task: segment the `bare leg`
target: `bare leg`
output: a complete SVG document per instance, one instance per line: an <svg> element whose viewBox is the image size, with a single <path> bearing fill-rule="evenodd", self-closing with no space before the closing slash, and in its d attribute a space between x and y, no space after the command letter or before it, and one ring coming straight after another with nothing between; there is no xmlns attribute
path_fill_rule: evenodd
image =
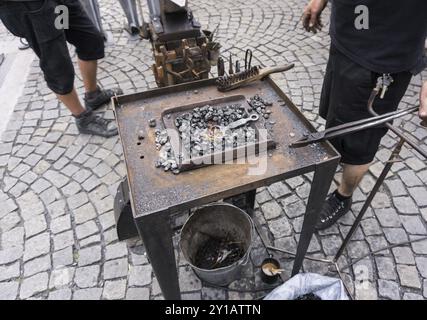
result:
<svg viewBox="0 0 427 320"><path fill-rule="evenodd" d="M84 112L85 110L81 103L79 99L76 91L74 87L71 93L65 95L61 95L57 94L58 99L65 105L74 116L77 116Z"/></svg>
<svg viewBox="0 0 427 320"><path fill-rule="evenodd" d="M85 61L78 59L79 68L81 72L85 89L86 92L93 92L97 90L97 60L89 61Z"/></svg>
<svg viewBox="0 0 427 320"><path fill-rule="evenodd" d="M343 164L343 173L340 185L337 191L343 196L350 197L368 170L371 164L359 165L353 165Z"/></svg>

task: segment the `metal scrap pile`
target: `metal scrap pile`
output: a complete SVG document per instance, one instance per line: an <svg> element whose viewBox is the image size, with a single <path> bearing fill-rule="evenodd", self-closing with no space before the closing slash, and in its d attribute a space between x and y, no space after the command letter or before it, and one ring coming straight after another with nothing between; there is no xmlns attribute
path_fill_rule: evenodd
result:
<svg viewBox="0 0 427 320"><path fill-rule="evenodd" d="M194 109L190 112L182 115L175 120L175 126L178 128L185 153L194 157L207 155L217 151L222 151L229 148L233 148L244 145L248 143L255 142L255 129L247 125L233 129L228 128L228 125L238 120L248 118L249 115L246 109L240 104L233 104L220 108L216 108L209 105Z"/></svg>
<svg viewBox="0 0 427 320"><path fill-rule="evenodd" d="M246 108L239 104L232 104L221 107L216 107L209 105L198 107L177 117L174 122L181 139L180 153L176 156L171 145L167 131L156 130L156 146L159 151L159 158L156 162L156 167L179 174L179 163L185 156L193 158L209 155L213 153L235 148L256 142L256 131L249 123L232 129L227 126L241 119L246 119L252 114L258 114L266 119L268 119L272 111L267 108L273 104L264 101L259 95L255 96L247 100L250 108Z"/></svg>

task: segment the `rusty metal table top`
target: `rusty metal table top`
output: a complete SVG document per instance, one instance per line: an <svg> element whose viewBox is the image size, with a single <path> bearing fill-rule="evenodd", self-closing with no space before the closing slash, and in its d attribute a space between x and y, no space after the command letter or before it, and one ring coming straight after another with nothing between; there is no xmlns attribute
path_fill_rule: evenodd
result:
<svg viewBox="0 0 427 320"><path fill-rule="evenodd" d="M271 79L263 80L230 92L222 93L217 90L213 79L199 81L170 87L155 89L130 95L125 95L112 99L125 157L134 218L165 211L176 212L242 193L314 170L316 165L340 157L333 147L327 142L296 149L289 148L289 143L305 133L316 131L289 99ZM266 168L255 175L248 175L249 169L252 173L257 166L250 163L238 164L212 165L176 175L154 167L158 154L155 145L155 129L149 127L149 119L155 118L159 129L163 129L162 115L165 111L176 106L222 98L236 94L243 95L248 98L258 94L267 101L273 102L271 120L275 121L273 128L273 138L277 145L275 150L269 151L266 160ZM137 138L142 129L145 137L142 141Z"/></svg>

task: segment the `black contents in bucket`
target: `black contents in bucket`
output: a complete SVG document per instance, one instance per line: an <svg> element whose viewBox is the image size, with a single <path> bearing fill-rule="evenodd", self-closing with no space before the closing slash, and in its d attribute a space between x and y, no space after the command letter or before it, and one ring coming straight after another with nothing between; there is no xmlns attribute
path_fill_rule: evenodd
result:
<svg viewBox="0 0 427 320"><path fill-rule="evenodd" d="M212 237L203 243L199 248L196 253L194 263L198 268L209 270L217 269L223 267L231 265L240 259L244 256L244 251L242 247L242 243L231 239L230 237L222 238L216 238Z"/></svg>
<svg viewBox="0 0 427 320"><path fill-rule="evenodd" d="M316 295L312 293L308 293L310 294L306 294L298 297L294 300L322 300L321 298Z"/></svg>

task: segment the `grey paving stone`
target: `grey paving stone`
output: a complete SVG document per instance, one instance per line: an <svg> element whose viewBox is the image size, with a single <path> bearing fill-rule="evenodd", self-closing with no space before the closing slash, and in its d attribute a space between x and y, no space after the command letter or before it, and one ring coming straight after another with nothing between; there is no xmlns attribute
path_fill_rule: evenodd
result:
<svg viewBox="0 0 427 320"><path fill-rule="evenodd" d="M150 293L148 288L129 288L127 291L126 296L126 300L149 300L150 296Z"/></svg>
<svg viewBox="0 0 427 320"><path fill-rule="evenodd" d="M21 285L20 290L20 298L22 299L26 299L35 295L36 294L46 291L48 288L48 283L49 279L48 274L47 272L43 272L35 275L31 277L24 279Z"/></svg>
<svg viewBox="0 0 427 320"><path fill-rule="evenodd" d="M327 256L334 256L337 252L340 246L341 246L341 242L342 240L340 236L332 235L333 236L323 237L321 239L321 243L324 251Z"/></svg>
<svg viewBox="0 0 427 320"><path fill-rule="evenodd" d="M49 255L45 255L45 256L40 257L25 263L24 266L24 277L28 277L43 271L48 271L52 268L51 259Z"/></svg>
<svg viewBox="0 0 427 320"><path fill-rule="evenodd" d="M76 234L78 239L82 239L99 232L98 228L96 224L93 220L89 221L88 221L76 227Z"/></svg>
<svg viewBox="0 0 427 320"><path fill-rule="evenodd" d="M408 233L410 234L425 235L427 231L422 221L419 216L401 216L401 221L402 219L403 226Z"/></svg>
<svg viewBox="0 0 427 320"><path fill-rule="evenodd" d="M86 180L84 182L82 185L82 186L86 192L89 192L95 188L100 185L100 180L94 175L93 175Z"/></svg>
<svg viewBox="0 0 427 320"><path fill-rule="evenodd" d="M55 268L70 265L74 263L74 257L72 245L68 247L63 249L55 252L52 254L53 260L53 267Z"/></svg>
<svg viewBox="0 0 427 320"><path fill-rule="evenodd" d="M73 278L75 272L75 268L74 266L70 267L66 267L62 266L52 270L50 277L49 285L49 289L56 289L61 288L67 286L69 286Z"/></svg>
<svg viewBox="0 0 427 320"><path fill-rule="evenodd" d="M30 185L36 180L38 176L34 173L32 171L28 171L22 176L21 176L20 180L24 182L29 185Z"/></svg>
<svg viewBox="0 0 427 320"><path fill-rule="evenodd" d="M356 300L377 300L378 298L378 293L375 284L374 285L371 281L367 281L361 286L355 286L355 294Z"/></svg>
<svg viewBox="0 0 427 320"><path fill-rule="evenodd" d="M414 256L412 250L408 247L397 247L392 249L392 251L396 261L396 263L401 264L414 265L415 263Z"/></svg>
<svg viewBox="0 0 427 320"><path fill-rule="evenodd" d="M419 241L411 243L412 248L415 253L418 254L422 254L426 255L427 253L427 240L422 240L424 241ZM418 236L410 236L410 239L413 240L421 238L425 238L424 237Z"/></svg>
<svg viewBox="0 0 427 320"><path fill-rule="evenodd" d="M372 218L368 219L362 220L361 224L363 231L366 236L375 235L380 235L382 234L382 230L376 219Z"/></svg>
<svg viewBox="0 0 427 320"><path fill-rule="evenodd" d="M389 280L395 280L397 279L397 275L395 270L395 266L393 261L392 258L386 257L382 257L378 256L374 258L376 263L378 276L382 279Z"/></svg>
<svg viewBox="0 0 427 320"><path fill-rule="evenodd" d="M257 193L256 196L256 201L260 204L262 204L272 199L270 194L269 194L267 190L263 190L263 191Z"/></svg>
<svg viewBox="0 0 427 320"><path fill-rule="evenodd" d="M46 254L50 252L50 238L48 233L43 233L41 234L33 237L29 239L25 242L24 261L27 261L32 259Z"/></svg>
<svg viewBox="0 0 427 320"><path fill-rule="evenodd" d="M101 251L102 249L100 245L96 245L98 246L93 246L82 249L79 250L78 255L78 265L80 266L84 266L100 262L102 257Z"/></svg>
<svg viewBox="0 0 427 320"><path fill-rule="evenodd" d="M89 288L87 289L80 289L75 291L73 295L73 300L100 300L101 298L102 292L102 288Z"/></svg>
<svg viewBox="0 0 427 320"><path fill-rule="evenodd" d="M72 210L80 207L88 202L88 198L86 194L87 193L80 192L80 193L73 195L68 198L67 199L67 203L70 209Z"/></svg>
<svg viewBox="0 0 427 320"><path fill-rule="evenodd" d="M74 174L73 174L72 178L79 183L83 183L91 174L90 171L89 171L85 169L80 169L79 171Z"/></svg>
<svg viewBox="0 0 427 320"><path fill-rule="evenodd" d="M21 258L23 254L23 246L21 245L17 245L6 249L1 249L0 252L0 265L7 264L8 264L17 260Z"/></svg>
<svg viewBox="0 0 427 320"><path fill-rule="evenodd" d="M81 186L77 183L73 181L72 181L62 188L61 190L65 197L69 197L73 195L74 195L80 191L81 191Z"/></svg>
<svg viewBox="0 0 427 320"><path fill-rule="evenodd" d="M415 258L417 267L419 272L423 278L427 278L427 257L417 257Z"/></svg>
<svg viewBox="0 0 427 320"><path fill-rule="evenodd" d="M104 263L104 279L108 280L127 276L129 267L128 262L126 258L121 259L111 260Z"/></svg>
<svg viewBox="0 0 427 320"><path fill-rule="evenodd" d="M66 150L65 148L59 147L55 147L46 155L46 159L49 160L55 161L59 159L64 153Z"/></svg>
<svg viewBox="0 0 427 320"><path fill-rule="evenodd" d="M74 281L77 286L81 288L88 288L96 286L98 282L98 279L100 271L100 267L97 265L92 265L94 266L89 266L81 267L77 268L75 272Z"/></svg>
<svg viewBox="0 0 427 320"><path fill-rule="evenodd" d="M423 184L422 182L416 175L412 170L402 170L404 171L399 171L398 175L402 180L405 185L409 187L419 186Z"/></svg>
<svg viewBox="0 0 427 320"><path fill-rule="evenodd" d="M306 209L305 205L303 201L299 200L296 202L288 204L286 204L286 198L285 200L281 202L283 207L286 214L289 218L293 218L304 215Z"/></svg>
<svg viewBox="0 0 427 320"><path fill-rule="evenodd" d="M5 249L23 245L24 241L24 228L20 226L19 226L15 228L1 234L0 233L1 245L4 250Z"/></svg>
<svg viewBox="0 0 427 320"><path fill-rule="evenodd" d="M64 215L59 217L58 217L51 220L50 225L50 230L55 234L57 234L67 230L71 229L71 220L69 215Z"/></svg>
<svg viewBox="0 0 427 320"><path fill-rule="evenodd" d="M19 281L11 281L9 282L0 282L0 300L15 300L18 294L19 285Z"/></svg>
<svg viewBox="0 0 427 320"><path fill-rule="evenodd" d="M104 284L104 289L102 295L103 299L113 300L124 299L126 294L126 280L115 280L111 281L106 281Z"/></svg>
<svg viewBox="0 0 427 320"><path fill-rule="evenodd" d="M423 206L427 206L427 189L425 185L421 187L419 187L409 188L409 192L412 197L415 201L417 205L423 207Z"/></svg>
<svg viewBox="0 0 427 320"><path fill-rule="evenodd" d="M79 172L79 167L78 167L73 164L69 164L61 170L61 173L66 175L67 176L71 177L72 176L78 172Z"/></svg>
<svg viewBox="0 0 427 320"><path fill-rule="evenodd" d="M64 175L63 175L60 173L52 170L48 170L44 173L44 177L52 183L55 187L60 188L67 184L69 180L69 178Z"/></svg>
<svg viewBox="0 0 427 320"><path fill-rule="evenodd" d="M111 212L108 212L99 216L98 219L100 223L103 230L107 230L113 226L115 226L115 220L113 211L109 211Z"/></svg>
<svg viewBox="0 0 427 320"><path fill-rule="evenodd" d="M11 279L18 278L20 275L20 262L15 262L15 263L5 266L0 265L0 282L7 280L8 281ZM1 293L0 295L1 297Z"/></svg>
<svg viewBox="0 0 427 320"><path fill-rule="evenodd" d="M130 287L137 286L139 287L144 286L151 284L152 278L152 269L151 265L144 265L142 266L131 266L129 274L129 280L128 284Z"/></svg>
<svg viewBox="0 0 427 320"><path fill-rule="evenodd" d="M286 218L284 217L277 219L268 221L268 223L270 230L275 238L279 238L287 236L290 236L292 233L292 228L290 224Z"/></svg>
<svg viewBox="0 0 427 320"><path fill-rule="evenodd" d="M377 194L372 201L371 205L373 209L387 208L391 206L391 201L389 197L386 193L382 192L378 192Z"/></svg>
<svg viewBox="0 0 427 320"><path fill-rule="evenodd" d="M351 258L356 259L361 257L369 253L369 249L367 243L364 241L351 241L347 247L347 249L348 253Z"/></svg>
<svg viewBox="0 0 427 320"><path fill-rule="evenodd" d="M38 234L46 230L47 229L47 225L45 217L43 215L39 215L27 220L24 224L25 230L25 234L26 238L28 238Z"/></svg>
<svg viewBox="0 0 427 320"><path fill-rule="evenodd" d="M53 236L53 242L55 251L57 251L65 248L74 244L74 240L73 233L70 229L70 231L66 231L62 233L57 234Z"/></svg>
<svg viewBox="0 0 427 320"><path fill-rule="evenodd" d="M403 242L408 241L408 237L405 231L401 228L383 228L386 239L392 244L395 244Z"/></svg>
<svg viewBox="0 0 427 320"><path fill-rule="evenodd" d="M395 210L391 208L386 208L388 209L377 209L375 210L375 214L379 221L382 227L400 227L401 225L401 221L398 214L397 214Z"/></svg>
<svg viewBox="0 0 427 320"><path fill-rule="evenodd" d="M126 243L122 242L117 242L119 243L112 244L107 246L105 250L105 258L106 260L110 260L126 256L128 253Z"/></svg>
<svg viewBox="0 0 427 320"><path fill-rule="evenodd" d="M101 161L93 170L93 172L100 178L101 178L107 174L112 170L108 165L102 162Z"/></svg>
<svg viewBox="0 0 427 320"><path fill-rule="evenodd" d="M425 300L422 295L420 295L418 294L405 292L403 296L403 300Z"/></svg>
<svg viewBox="0 0 427 320"><path fill-rule="evenodd" d="M4 216L4 218L0 219L0 224L2 227L2 231L5 232L6 232L12 229L18 225L21 221L19 214L17 212L13 212Z"/></svg>
<svg viewBox="0 0 427 320"><path fill-rule="evenodd" d="M291 194L291 190L288 187L288 186L281 182L277 182L269 186L268 189L269 193L276 199Z"/></svg>
<svg viewBox="0 0 427 320"><path fill-rule="evenodd" d="M401 265L397 265L397 270L400 280L400 282L402 286L414 288L419 289L421 288L421 283L419 277L418 272L415 266Z"/></svg>
<svg viewBox="0 0 427 320"><path fill-rule="evenodd" d="M225 290L213 288L203 287L201 292L202 296L202 300L226 300L226 294Z"/></svg>
<svg viewBox="0 0 427 320"><path fill-rule="evenodd" d="M79 224L83 223L96 217L96 213L92 205L93 204L88 203L74 210L73 209L74 218L76 223Z"/></svg>
<svg viewBox="0 0 427 320"><path fill-rule="evenodd" d="M112 210L114 206L114 199L111 195L99 200L95 200L94 203L96 209L99 215L100 214L101 214Z"/></svg>
<svg viewBox="0 0 427 320"><path fill-rule="evenodd" d="M85 248L84 247L100 243L101 242L101 238L99 234L96 234L94 235L79 241L79 245L81 248Z"/></svg>
<svg viewBox="0 0 427 320"><path fill-rule="evenodd" d="M21 212L21 216L26 220L39 214L44 212L44 208L43 204L38 197L33 191L29 191L18 198L16 201L19 207Z"/></svg>
<svg viewBox="0 0 427 320"><path fill-rule="evenodd" d="M201 289L201 282L198 277L197 277L189 266L184 266L179 268L179 279L181 292L195 291Z"/></svg>
<svg viewBox="0 0 427 320"><path fill-rule="evenodd" d="M382 279L378 280L379 295L386 298L394 300L400 300L400 297L399 286L397 282L386 280L380 280Z"/></svg>
<svg viewBox="0 0 427 320"><path fill-rule="evenodd" d="M395 206L399 213L404 214L418 214L419 210L417 206L413 200L409 197L397 197L392 199Z"/></svg>
<svg viewBox="0 0 427 320"><path fill-rule="evenodd" d="M64 289L53 290L55 291L50 291L48 299L51 300L70 300L72 295L72 293L71 289L67 288L62 288Z"/></svg>

